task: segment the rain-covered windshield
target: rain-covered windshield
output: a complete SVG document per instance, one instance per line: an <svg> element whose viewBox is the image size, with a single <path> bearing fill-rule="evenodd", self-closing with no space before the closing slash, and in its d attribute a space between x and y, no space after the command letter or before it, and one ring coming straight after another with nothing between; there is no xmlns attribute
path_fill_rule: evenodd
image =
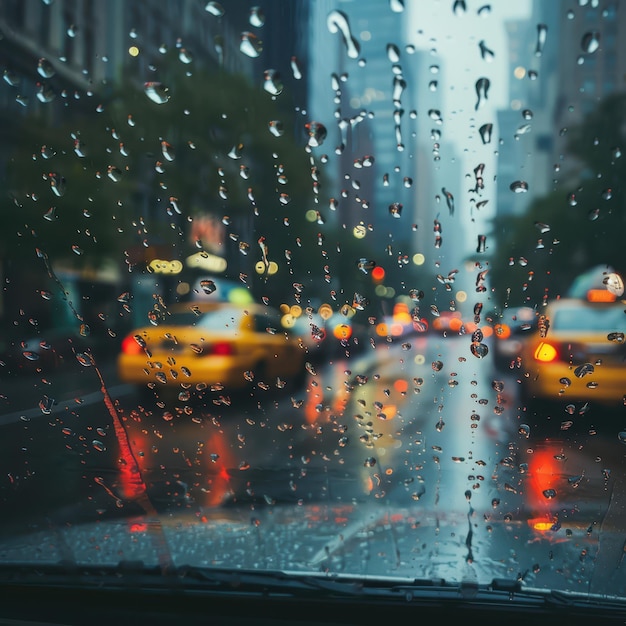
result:
<svg viewBox="0 0 626 626"><path fill-rule="evenodd" d="M149 565L210 567L487 583L497 577L533 588L626 596L622 566L624 538L626 361L623 356L626 105L626 5L612 0L265 0L181 1L5 0L0 7L1 212L0 247L0 563L41 565L68 562L114 566L129 559Z"/></svg>

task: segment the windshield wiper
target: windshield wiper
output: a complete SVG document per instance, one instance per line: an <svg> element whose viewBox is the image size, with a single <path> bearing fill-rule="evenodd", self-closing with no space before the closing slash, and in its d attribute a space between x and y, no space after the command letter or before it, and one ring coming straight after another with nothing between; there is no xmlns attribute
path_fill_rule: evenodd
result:
<svg viewBox="0 0 626 626"><path fill-rule="evenodd" d="M525 587L520 579L496 578L486 585L471 581L453 582L439 578L419 579L305 572L262 571L190 566L174 567L164 572L160 566L147 566L141 561L121 561L116 565L83 565L68 561L62 561L55 564L0 564L0 585L5 589L13 585L53 588L79 587L113 591L118 590L160 594L165 588L170 594L178 591L203 595L225 594L236 596L330 601L355 600L359 602L430 606L504 607L507 612L524 611L530 612L563 611L578 615L603 613L624 620L626 616L626 600L619 597Z"/></svg>

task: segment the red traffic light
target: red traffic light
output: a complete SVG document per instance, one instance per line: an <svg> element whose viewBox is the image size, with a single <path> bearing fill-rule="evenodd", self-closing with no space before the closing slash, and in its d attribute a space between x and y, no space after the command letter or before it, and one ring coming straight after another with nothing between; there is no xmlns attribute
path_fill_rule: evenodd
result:
<svg viewBox="0 0 626 626"><path fill-rule="evenodd" d="M380 283L385 277L385 271L382 267L378 266L377 266L372 269L371 273L372 279L376 282Z"/></svg>

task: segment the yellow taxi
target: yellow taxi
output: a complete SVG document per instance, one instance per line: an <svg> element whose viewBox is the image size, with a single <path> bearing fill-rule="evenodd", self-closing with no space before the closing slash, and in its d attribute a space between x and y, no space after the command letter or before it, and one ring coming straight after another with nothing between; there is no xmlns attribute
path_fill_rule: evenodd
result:
<svg viewBox="0 0 626 626"><path fill-rule="evenodd" d="M259 304L238 305L230 303L208 303L191 303L170 307L144 327L133 330L123 340L117 362L118 377L123 382L140 385L179 387L183 383L218 389L239 389L259 385L275 388L280 378L284 383L303 377L305 350L295 334L282 326L279 312Z"/></svg>
<svg viewBox="0 0 626 626"><path fill-rule="evenodd" d="M553 301L537 313L536 327L521 348L522 366L525 372L522 382L526 398L551 400L558 399L585 400L608 404L623 403L626 396L626 317L624 301L617 300L615 295L605 289L590 289L585 298L565 298Z"/></svg>

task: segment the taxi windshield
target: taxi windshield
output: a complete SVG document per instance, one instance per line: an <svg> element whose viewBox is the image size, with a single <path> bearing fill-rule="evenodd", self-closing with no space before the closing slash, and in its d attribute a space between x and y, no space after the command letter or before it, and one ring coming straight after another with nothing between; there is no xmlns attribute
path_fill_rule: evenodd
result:
<svg viewBox="0 0 626 626"><path fill-rule="evenodd" d="M553 319L553 331L576 331L582 333L586 332L617 331L626 331L626 316L624 310L624 305L609 305L589 307L580 306L568 308L559 308L555 313Z"/></svg>

